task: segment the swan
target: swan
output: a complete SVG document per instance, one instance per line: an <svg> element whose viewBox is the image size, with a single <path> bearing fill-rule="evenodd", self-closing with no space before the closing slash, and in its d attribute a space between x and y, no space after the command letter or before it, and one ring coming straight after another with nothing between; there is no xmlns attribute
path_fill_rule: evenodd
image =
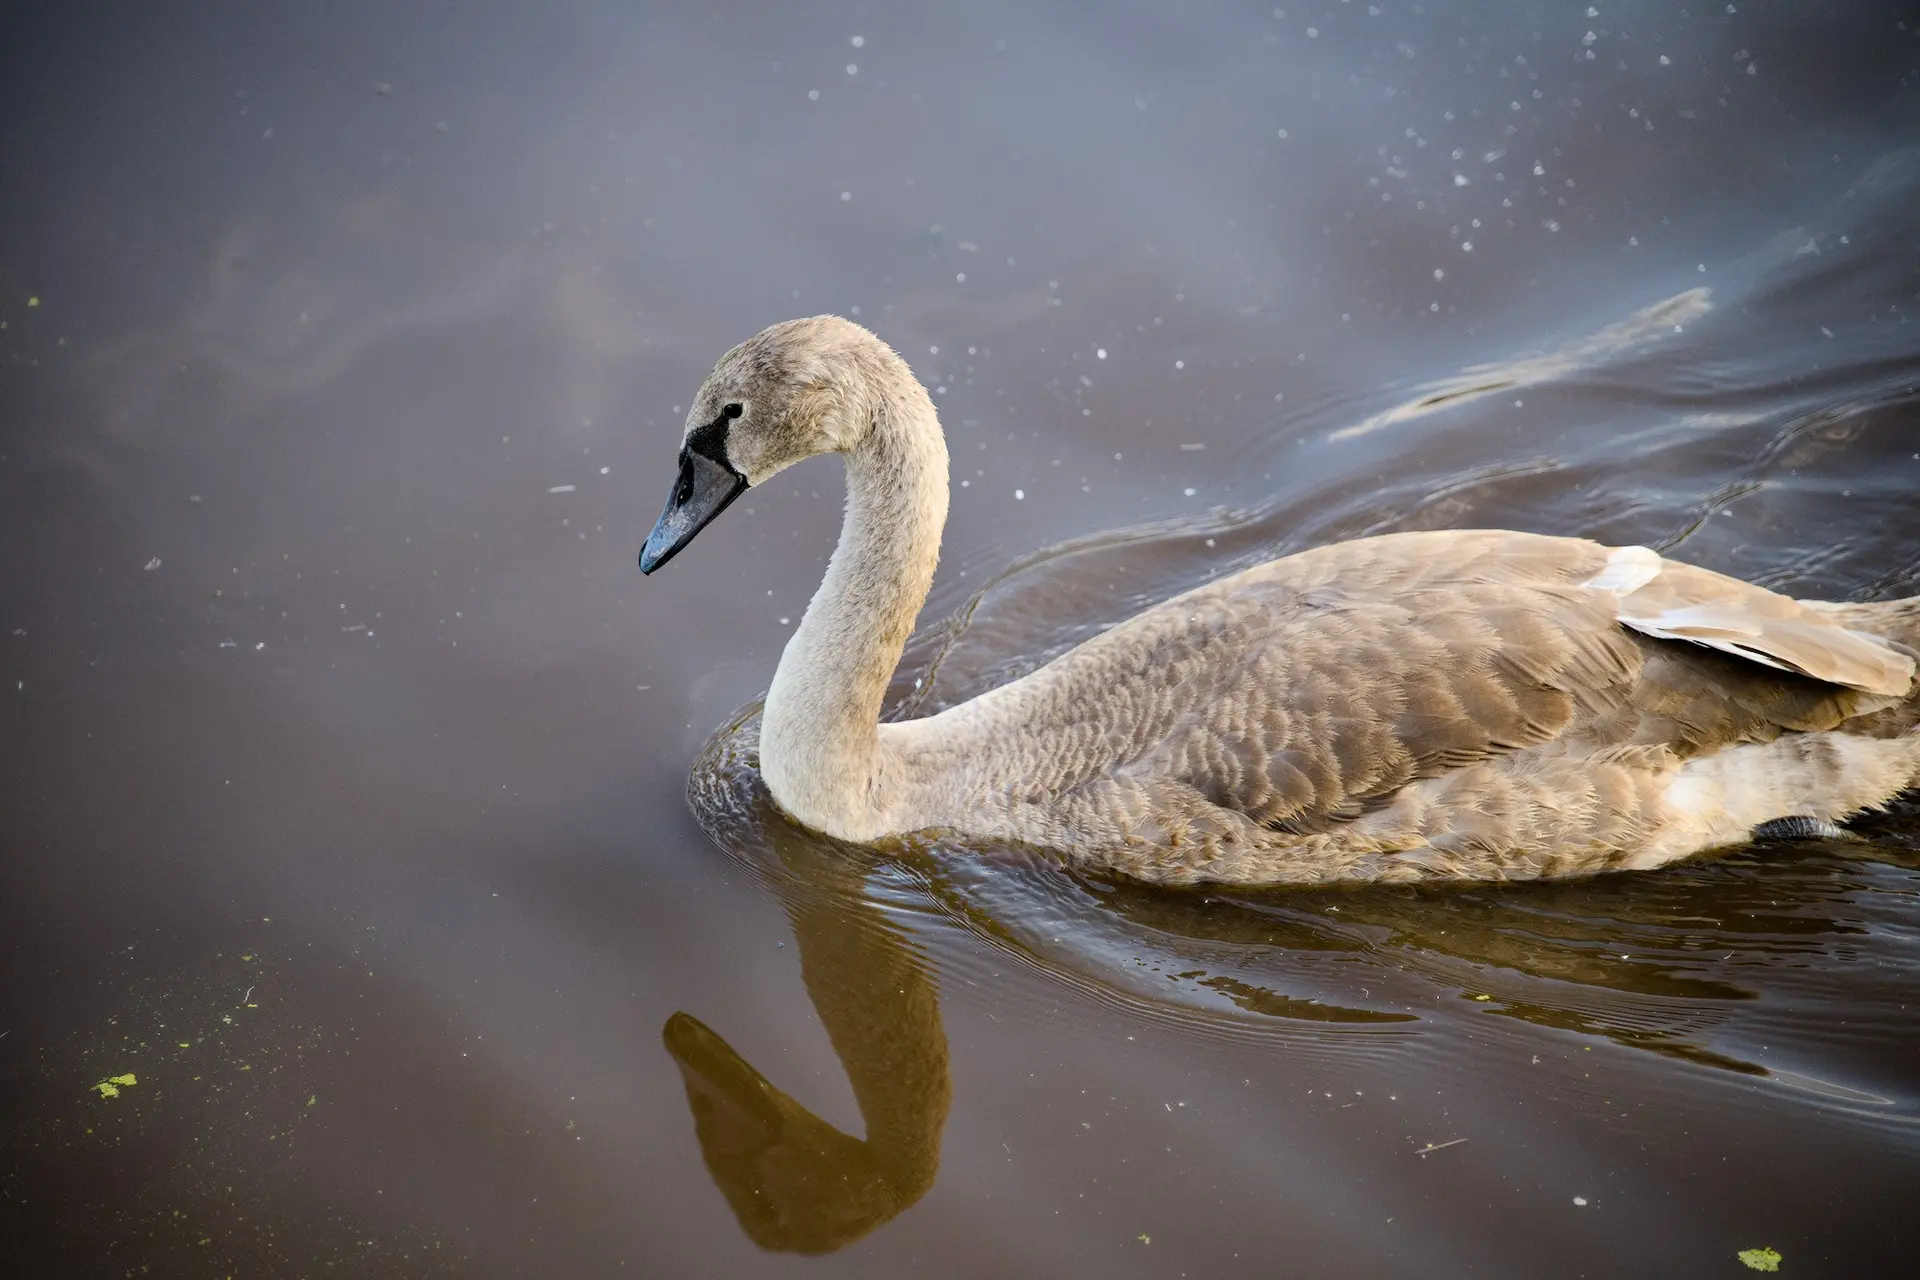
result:
<svg viewBox="0 0 1920 1280"><path fill-rule="evenodd" d="M1839 836L1838 821L1881 805L1920 780L1920 597L1874 604L1800 601L1636 547L1501 530L1403 532L1324 545L1222 577L1149 608L1018 679L926 718L880 724L882 698L932 583L948 506L947 452L933 402L902 358L863 326L836 316L777 323L724 354L691 402L671 495L639 558L644 573L658 571L747 488L814 454L840 453L848 476L844 524L822 582L782 654L763 705L759 764L772 799L802 827L863 845L928 831L1046 851L1075 865L1161 884L1525 879L1651 867L1760 836Z"/></svg>

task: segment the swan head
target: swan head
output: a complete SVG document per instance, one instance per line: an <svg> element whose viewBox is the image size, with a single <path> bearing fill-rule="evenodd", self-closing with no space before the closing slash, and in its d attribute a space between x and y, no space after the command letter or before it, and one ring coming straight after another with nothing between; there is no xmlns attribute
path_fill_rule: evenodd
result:
<svg viewBox="0 0 1920 1280"><path fill-rule="evenodd" d="M824 315L772 325L723 355L694 397L685 426L676 481L660 519L650 533L640 557L641 571L649 573L663 565L747 488L808 457L854 449L871 427L877 381L901 364L899 357L866 329L840 317Z"/></svg>

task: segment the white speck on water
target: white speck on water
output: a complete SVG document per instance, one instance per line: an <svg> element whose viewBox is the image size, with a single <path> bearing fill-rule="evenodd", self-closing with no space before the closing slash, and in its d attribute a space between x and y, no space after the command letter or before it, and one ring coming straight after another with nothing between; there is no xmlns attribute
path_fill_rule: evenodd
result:
<svg viewBox="0 0 1920 1280"><path fill-rule="evenodd" d="M161 558L156 556L150 559L144 566L144 571L152 571L160 567L162 563Z"/></svg>
<svg viewBox="0 0 1920 1280"><path fill-rule="evenodd" d="M1289 137L1289 131L1285 128L1280 128L1277 132L1278 138L1285 140Z"/></svg>
<svg viewBox="0 0 1920 1280"><path fill-rule="evenodd" d="M1106 360L1108 354L1106 348L1097 348L1095 353L1098 360Z"/></svg>
<svg viewBox="0 0 1920 1280"><path fill-rule="evenodd" d="M967 277L965 272L956 273L956 282L963 283L966 281Z"/></svg>
<svg viewBox="0 0 1920 1280"><path fill-rule="evenodd" d="M846 67L846 74L849 76L856 76L858 73L858 65L850 63Z"/></svg>
<svg viewBox="0 0 1920 1280"><path fill-rule="evenodd" d="M1826 337L1830 338L1834 337L1833 332L1825 326L1821 326L1821 331ZM156 561L149 565L150 568L159 562Z"/></svg>
<svg viewBox="0 0 1920 1280"><path fill-rule="evenodd" d="M1659 65L1664 66L1671 65L1671 60L1669 56L1663 54L1658 58Z"/></svg>
<svg viewBox="0 0 1920 1280"><path fill-rule="evenodd" d="M255 646L256 651L263 650L265 646L264 642L257 642Z"/></svg>
<svg viewBox="0 0 1920 1280"><path fill-rule="evenodd" d="M839 193L840 200L844 202L849 202L852 198L852 192L844 190Z"/></svg>
<svg viewBox="0 0 1920 1280"><path fill-rule="evenodd" d="M1193 487L1186 487L1183 491L1184 496L1191 497L1196 495L1197 489Z"/></svg>
<svg viewBox="0 0 1920 1280"><path fill-rule="evenodd" d="M1024 489L1016 488L1014 492L1014 496L1016 500L1024 500Z"/></svg>
<svg viewBox="0 0 1920 1280"><path fill-rule="evenodd" d="M1207 538L1205 541L1205 545L1210 548L1214 547L1216 544L1216 539L1212 538Z"/></svg>
<svg viewBox="0 0 1920 1280"><path fill-rule="evenodd" d="M1433 272L1433 276L1436 281L1445 279L1445 270L1441 268L1436 268Z"/></svg>
<svg viewBox="0 0 1920 1280"><path fill-rule="evenodd" d="M577 487L572 484L564 484L562 485L550 486L547 491L550 494L559 494L575 492Z"/></svg>
<svg viewBox="0 0 1920 1280"><path fill-rule="evenodd" d="M1204 442L1183 442L1178 446L1181 451L1195 452L1204 450L1206 446Z"/></svg>
<svg viewBox="0 0 1920 1280"><path fill-rule="evenodd" d="M783 626L790 625L790 618L787 616L783 616L779 618L779 624Z"/></svg>
<svg viewBox="0 0 1920 1280"><path fill-rule="evenodd" d="M1585 1207L1588 1203L1588 1200L1582 1196L1576 1196L1572 1198L1573 1205Z"/></svg>
<svg viewBox="0 0 1920 1280"><path fill-rule="evenodd" d="M599 468L599 474L604 475L610 474L611 467L603 465L603 466Z"/></svg>
<svg viewBox="0 0 1920 1280"><path fill-rule="evenodd" d="M1177 359L1174 363L1174 367L1177 369L1184 369L1184 359Z"/></svg>
<svg viewBox="0 0 1920 1280"><path fill-rule="evenodd" d="M1473 252L1473 241L1462 241L1461 248L1463 252Z"/></svg>
<svg viewBox="0 0 1920 1280"><path fill-rule="evenodd" d="M1317 39L1319 34L1318 28L1314 27L1308 27L1306 33L1310 39Z"/></svg>
<svg viewBox="0 0 1920 1280"><path fill-rule="evenodd" d="M865 40L864 36L855 34L850 39L850 45L855 48L860 48L864 46Z"/></svg>
<svg viewBox="0 0 1920 1280"><path fill-rule="evenodd" d="M1466 175L1456 172L1453 176L1453 182L1456 187L1464 187L1470 185L1470 180Z"/></svg>
<svg viewBox="0 0 1920 1280"><path fill-rule="evenodd" d="M807 95L809 101L818 101L821 93L816 89L810 89Z"/></svg>

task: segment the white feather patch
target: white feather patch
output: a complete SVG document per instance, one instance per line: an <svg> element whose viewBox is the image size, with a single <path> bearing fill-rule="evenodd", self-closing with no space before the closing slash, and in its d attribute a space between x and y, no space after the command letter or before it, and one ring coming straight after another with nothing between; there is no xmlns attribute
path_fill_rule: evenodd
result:
<svg viewBox="0 0 1920 1280"><path fill-rule="evenodd" d="M1630 595L1658 577L1662 570L1662 558L1650 548L1634 545L1614 549L1601 573L1581 585L1591 589L1612 592L1621 597Z"/></svg>

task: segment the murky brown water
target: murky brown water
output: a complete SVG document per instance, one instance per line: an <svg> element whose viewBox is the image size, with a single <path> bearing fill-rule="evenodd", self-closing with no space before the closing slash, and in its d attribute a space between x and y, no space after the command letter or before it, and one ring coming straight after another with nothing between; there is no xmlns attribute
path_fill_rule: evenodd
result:
<svg viewBox="0 0 1920 1280"><path fill-rule="evenodd" d="M1920 22L1900 6L1401 4L1030 6L957 6L151 6L15 9L0 39L0 834L0 1259L18 1275L904 1275L1742 1275L1738 1250L1773 1247L1793 1275L1893 1275L1920 1240L1920 805L1868 825L1861 843L1761 847L1665 872L1553 885L1298 893L1158 893L936 845L897 859L830 847L782 824L754 784L749 713L832 548L840 479L823 459L747 496L656 579L632 567L668 476L685 401L721 349L775 318L856 307L935 386L955 458L953 519L926 624L895 687L901 707L958 701L1205 575L1332 538L1397 528L1501 525L1637 542L1801 593L1869 597L1920 592Z"/></svg>

